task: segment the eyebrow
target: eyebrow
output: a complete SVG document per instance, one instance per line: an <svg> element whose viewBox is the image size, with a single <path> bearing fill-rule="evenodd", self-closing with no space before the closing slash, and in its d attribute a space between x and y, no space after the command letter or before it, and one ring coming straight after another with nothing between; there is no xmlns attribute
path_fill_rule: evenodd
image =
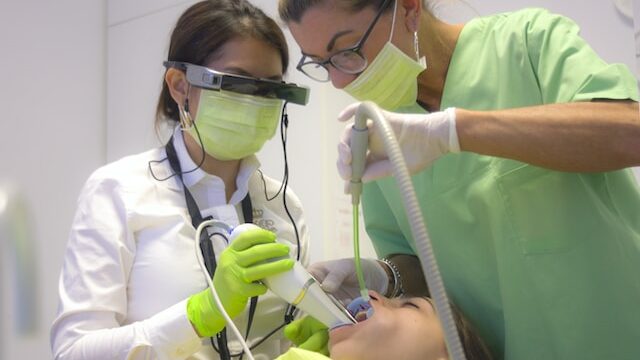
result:
<svg viewBox="0 0 640 360"><path fill-rule="evenodd" d="M336 40L340 37L351 32L353 32L353 30L345 30L338 32L333 35L328 44L326 49L328 52L332 51L332 50L335 45Z"/></svg>

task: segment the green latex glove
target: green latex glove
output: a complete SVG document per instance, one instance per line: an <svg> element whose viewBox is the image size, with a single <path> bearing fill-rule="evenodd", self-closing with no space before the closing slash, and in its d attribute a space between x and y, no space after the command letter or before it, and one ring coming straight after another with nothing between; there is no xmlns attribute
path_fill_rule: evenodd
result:
<svg viewBox="0 0 640 360"><path fill-rule="evenodd" d="M284 328L284 335L297 346L302 349L308 350L329 356L328 345L329 336L327 326L309 315L304 317L293 321Z"/></svg>
<svg viewBox="0 0 640 360"><path fill-rule="evenodd" d="M244 310L249 298L263 294L268 290L263 284L256 282L264 278L290 270L294 264L294 260L289 258L283 259L276 258L288 256L289 248L286 244L275 243L276 237L274 233L255 226L239 234L225 250L220 254L213 278L213 284L228 315L232 318L236 316ZM190 297L187 303L187 316L197 332L202 337L211 337L223 329L225 325L225 320L218 310L209 288Z"/></svg>

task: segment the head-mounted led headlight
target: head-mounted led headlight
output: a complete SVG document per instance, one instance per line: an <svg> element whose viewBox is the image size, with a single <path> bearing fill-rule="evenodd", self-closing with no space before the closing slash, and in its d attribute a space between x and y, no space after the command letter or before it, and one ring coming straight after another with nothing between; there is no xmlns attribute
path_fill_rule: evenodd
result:
<svg viewBox="0 0 640 360"><path fill-rule="evenodd" d="M187 80L191 85L202 88L212 90L225 90L243 94L282 99L288 102L303 105L307 105L309 89L308 88L291 83L266 79L261 79L238 75L219 72L205 67L184 62L170 61L164 61L164 66L168 68L174 68L182 70L186 73Z"/></svg>

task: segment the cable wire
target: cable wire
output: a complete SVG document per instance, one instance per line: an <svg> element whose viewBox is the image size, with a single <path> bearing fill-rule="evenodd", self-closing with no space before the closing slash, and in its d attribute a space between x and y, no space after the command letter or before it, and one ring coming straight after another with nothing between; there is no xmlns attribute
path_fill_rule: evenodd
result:
<svg viewBox="0 0 640 360"><path fill-rule="evenodd" d="M199 241L201 232L208 226L221 222L217 220L205 220L197 228L195 237L196 241L194 241L194 249L197 260L201 270L205 275L206 280L216 305L219 311L224 318L228 328L230 328L242 346L244 352L247 356L249 360L254 360L253 356L242 335L229 316L223 306L206 268L202 255L199 250Z"/></svg>

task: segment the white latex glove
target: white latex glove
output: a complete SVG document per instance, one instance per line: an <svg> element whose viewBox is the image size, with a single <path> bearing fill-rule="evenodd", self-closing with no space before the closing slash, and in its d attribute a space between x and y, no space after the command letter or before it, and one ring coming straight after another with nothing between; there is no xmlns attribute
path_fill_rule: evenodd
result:
<svg viewBox="0 0 640 360"><path fill-rule="evenodd" d="M308 267L308 271L320 282L322 287L325 291L330 293L344 304L348 304L352 300L360 296L360 291L355 268L355 263L353 258L346 258L342 259L318 262L313 264ZM361 259L362 269L367 289L376 291L381 294L385 294L387 291L389 280L387 273L380 262L374 259Z"/></svg>
<svg viewBox="0 0 640 360"><path fill-rule="evenodd" d="M444 111L427 114L407 114L395 113L382 110L383 114L393 131L397 139L410 173L414 174L424 169L444 154L451 152L460 152L459 143L456 128L456 115L455 108L449 108ZM368 149L366 163L362 181L366 182L392 175L392 166L386 153L380 131L372 121L368 121L369 134L368 139ZM351 179L351 165L352 157L351 150L352 122L345 127L341 141L338 146L338 158L337 165L340 176L347 182ZM355 103L350 105L341 112L338 118L340 122L345 122L354 116L360 103Z"/></svg>

